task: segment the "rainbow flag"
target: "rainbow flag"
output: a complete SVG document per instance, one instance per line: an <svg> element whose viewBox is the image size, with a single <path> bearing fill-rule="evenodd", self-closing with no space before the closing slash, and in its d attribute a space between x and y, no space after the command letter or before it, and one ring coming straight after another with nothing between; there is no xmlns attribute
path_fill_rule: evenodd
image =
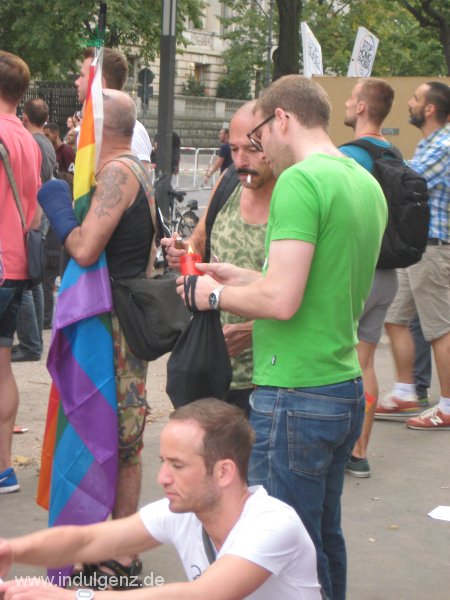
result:
<svg viewBox="0 0 450 600"><path fill-rule="evenodd" d="M115 499L118 462L118 432L111 321L112 298L105 253L93 266L82 268L71 258L63 277L57 302L53 333L47 365L53 381L49 400L37 502L49 510L49 526L68 524L87 524L104 520L110 515ZM95 186L95 169L98 158L103 117L101 74L102 49L92 64L75 165L74 194L75 200L74 209L80 223L88 211ZM70 574L72 566L48 572L55 583L62 583L61 577Z"/></svg>

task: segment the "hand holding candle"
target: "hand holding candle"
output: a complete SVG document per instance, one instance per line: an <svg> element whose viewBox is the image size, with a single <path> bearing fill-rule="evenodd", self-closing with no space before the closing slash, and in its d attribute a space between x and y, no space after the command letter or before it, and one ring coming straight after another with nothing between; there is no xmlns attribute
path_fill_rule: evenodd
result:
<svg viewBox="0 0 450 600"><path fill-rule="evenodd" d="M202 258L200 254L194 253L191 247L189 246L188 252L180 257L180 267L182 275L203 275L203 273L196 269L195 264L202 262Z"/></svg>

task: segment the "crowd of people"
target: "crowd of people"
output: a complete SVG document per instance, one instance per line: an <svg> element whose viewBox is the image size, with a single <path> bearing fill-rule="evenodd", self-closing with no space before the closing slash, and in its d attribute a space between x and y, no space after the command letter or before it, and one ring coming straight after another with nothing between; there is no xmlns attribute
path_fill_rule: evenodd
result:
<svg viewBox="0 0 450 600"><path fill-rule="evenodd" d="M173 412L161 433L159 482L167 498L138 509L142 477L141 453L147 410L146 383L148 363L133 355L113 309L114 366L119 428L118 478L111 521L80 527L56 528L0 542L0 576L5 577L13 562L51 567L78 563L86 588L94 575L108 577L108 588L137 588L142 567L139 553L167 542L175 545L189 581L146 590L149 598L289 598L343 600L346 596L346 551L341 525L341 502L345 473L358 477L370 476L367 451L374 418L406 419L409 429L431 431L450 428L450 213L449 209L450 89L441 81L421 84L408 103L410 122L424 135L410 164L428 184L430 216L428 242L422 260L404 269L378 269L380 248L389 215L385 195L372 173L372 155L355 143L362 139L381 149L392 148L381 128L394 100L394 89L385 81L372 78L358 80L345 104L344 122L354 131L355 142L339 149L329 136L331 102L319 83L296 74L277 79L255 100L241 107L220 135L221 149L207 176L220 169L222 174L211 194L210 203L191 237L180 247L175 237L162 239L170 269L176 270L189 247L203 257L194 294L198 310L220 310L224 336L232 362L233 379L224 399L200 399ZM127 77L127 61L118 51L105 49L103 61L104 130L95 187L85 219L80 224L73 213L70 180L46 178L44 163L62 165L71 148L48 119L48 109L42 101L27 103L23 125L15 112L29 84L28 67L19 57L0 51L0 137L9 154L29 227L46 227L37 197L57 242L82 267L91 267L104 250L112 278L136 277L146 271L157 231L146 181L150 168L151 145L146 131L136 119L136 105L122 90ZM0 221L3 279L0 298L0 492L7 493L20 489L11 462L12 435L18 404L18 392L11 366L12 356L27 353L18 326L25 302L39 304L27 287L28 272L21 222L1 162L0 187L7 205ZM409 327L415 321L433 350L441 392L438 403L430 408L414 370L415 346ZM397 376L391 392L379 401L374 356L384 325L390 338ZM88 50L76 83L79 101L84 103L93 51ZM69 598L70 590L30 588L35 597ZM11 582L0 585L8 600L23 592L23 585ZM178 277L177 292L185 297L185 277ZM142 177L126 162L138 159ZM11 350L17 323L19 347ZM77 128L72 118L67 136ZM93 598L85 588L79 598Z"/></svg>

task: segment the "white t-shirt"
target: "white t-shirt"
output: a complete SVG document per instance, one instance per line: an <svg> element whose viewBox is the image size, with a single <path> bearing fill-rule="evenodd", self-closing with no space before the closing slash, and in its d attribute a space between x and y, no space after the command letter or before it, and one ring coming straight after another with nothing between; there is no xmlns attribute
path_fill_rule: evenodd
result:
<svg viewBox="0 0 450 600"><path fill-rule="evenodd" d="M136 121L133 134L131 145L133 151L136 156L141 160L150 162L150 158L152 150L152 145L147 131L141 122Z"/></svg>
<svg viewBox="0 0 450 600"><path fill-rule="evenodd" d="M246 502L240 518L230 532L217 556L217 560L226 555L239 556L263 567L272 573L262 586L247 598L255 600L320 600L321 595L317 577L316 552L310 537L295 511L283 502L268 495L262 486L255 486L250 488L251 495ZM202 538L202 525L194 513L174 513L170 511L168 499L164 499L143 507L140 511L140 515L146 528L155 539L162 543L170 543L174 545L182 562L188 579L193 580L199 577L209 565Z"/></svg>

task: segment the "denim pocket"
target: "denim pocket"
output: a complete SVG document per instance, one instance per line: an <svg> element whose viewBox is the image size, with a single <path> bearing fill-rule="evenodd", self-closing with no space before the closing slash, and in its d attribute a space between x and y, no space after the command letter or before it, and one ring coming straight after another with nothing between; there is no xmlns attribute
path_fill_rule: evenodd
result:
<svg viewBox="0 0 450 600"><path fill-rule="evenodd" d="M274 391L270 391L263 388L258 388L250 395L249 403L253 413L268 417L272 417L275 413L277 401L278 390Z"/></svg>
<svg viewBox="0 0 450 600"><path fill-rule="evenodd" d="M344 443L349 434L351 427L351 414L347 412L338 414L328 415L288 410L287 417L288 450L289 462L289 469L296 472L313 476L324 476L333 458L334 449Z"/></svg>

